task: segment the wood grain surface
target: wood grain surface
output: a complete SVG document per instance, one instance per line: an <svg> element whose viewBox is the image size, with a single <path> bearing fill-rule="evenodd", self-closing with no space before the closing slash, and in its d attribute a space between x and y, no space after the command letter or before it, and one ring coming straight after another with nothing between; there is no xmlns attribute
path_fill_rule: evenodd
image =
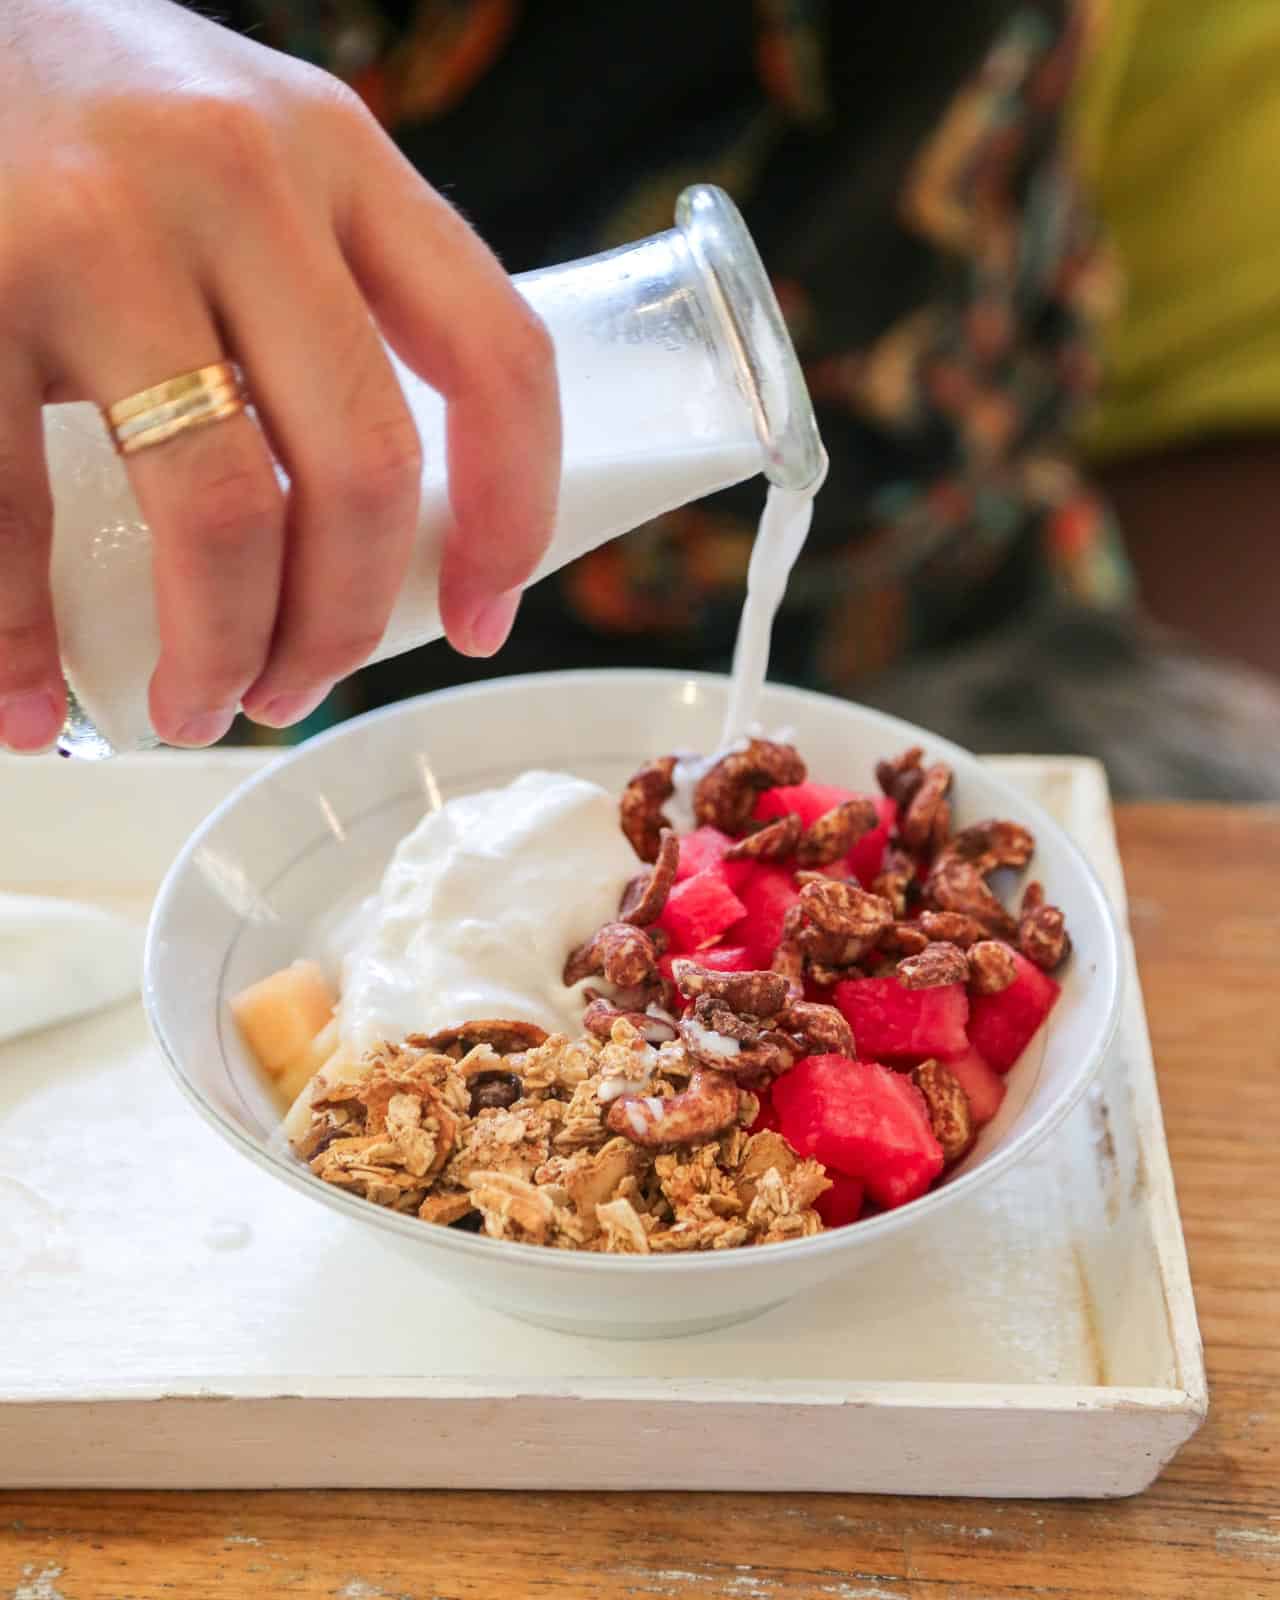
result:
<svg viewBox="0 0 1280 1600"><path fill-rule="evenodd" d="M574 1600L643 1597L742 1600L1259 1600L1280 1597L1280 1165L1275 1151L1280 1096L1280 810L1132 806L1119 811L1120 835L1171 1148L1208 1356L1211 1420L1151 1491L1134 1500L1105 1503L1008 1502L779 1495L610 1495L352 1492L345 1493L0 1494L0 1596L7 1600L184 1600L285 1595L301 1600Z"/></svg>

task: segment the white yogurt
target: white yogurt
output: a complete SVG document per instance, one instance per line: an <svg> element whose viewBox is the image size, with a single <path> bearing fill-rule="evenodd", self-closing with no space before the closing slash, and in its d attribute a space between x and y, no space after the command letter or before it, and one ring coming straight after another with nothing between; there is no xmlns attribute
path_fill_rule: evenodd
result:
<svg viewBox="0 0 1280 1600"><path fill-rule="evenodd" d="M343 947L339 1024L343 1045L360 1053L378 1041L488 1017L521 1020L575 1036L580 1031L584 983L568 988L561 979L566 954L615 916L624 887L639 867L619 828L615 798L597 785L563 774L534 771L502 789L456 799L426 817L398 846L377 894L338 927ZM726 718L719 747L709 756L685 755L677 764L668 815L681 833L693 827L693 790L711 764L761 730L755 720L767 669L772 622L811 521L812 497L772 488L750 565ZM702 1049L727 1059L739 1053L739 1042L702 1029Z"/></svg>
<svg viewBox="0 0 1280 1600"><path fill-rule="evenodd" d="M503 788L454 799L425 818L398 846L376 893L351 925L355 940L343 962L339 1026L343 1043L358 1052L381 1040L485 1018L519 1019L574 1036L580 1034L584 984L568 987L561 981L566 954L616 915L622 890L641 868L619 828L616 798L598 785L565 774L531 771Z"/></svg>

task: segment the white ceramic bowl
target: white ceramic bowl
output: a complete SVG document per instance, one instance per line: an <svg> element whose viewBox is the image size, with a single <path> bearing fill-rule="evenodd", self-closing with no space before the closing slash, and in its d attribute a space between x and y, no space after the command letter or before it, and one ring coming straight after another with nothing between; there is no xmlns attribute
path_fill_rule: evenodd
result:
<svg viewBox="0 0 1280 1600"><path fill-rule="evenodd" d="M692 1333L755 1315L894 1246L908 1229L945 1226L947 1213L1026 1155L1060 1123L1098 1070L1120 1009L1118 938L1104 894L1079 852L1050 818L972 756L906 723L821 695L771 686L762 711L766 726L789 729L816 779L871 789L874 761L916 742L954 766L957 826L988 816L1010 817L1031 826L1038 844L1033 869L1065 914L1076 947L1053 1016L1011 1076L1005 1104L971 1156L938 1189L903 1208L812 1239L717 1253L646 1258L555 1251L489 1240L391 1213L320 1182L273 1139L280 1117L239 1039L227 1007L230 994L306 950L315 921L356 888L372 889L396 841L440 798L502 783L530 766L573 771L616 790L642 760L673 749L713 748L725 699L725 679L648 671L596 671L511 678L432 695L361 717L296 749L238 790L192 837L162 885L152 916L145 963L145 997L154 1030L179 1082L200 1112L245 1155L324 1206L377 1230L404 1252L406 1272L426 1267L492 1307L561 1330L619 1338Z"/></svg>

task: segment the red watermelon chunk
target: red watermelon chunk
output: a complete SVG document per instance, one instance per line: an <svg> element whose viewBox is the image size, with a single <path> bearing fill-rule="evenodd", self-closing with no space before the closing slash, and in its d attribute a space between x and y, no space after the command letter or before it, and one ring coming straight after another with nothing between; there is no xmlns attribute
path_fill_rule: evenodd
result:
<svg viewBox="0 0 1280 1600"><path fill-rule="evenodd" d="M815 1200L814 1205L826 1227L833 1228L847 1225L858 1220L862 1212L864 1197L864 1187L861 1181L827 1167L826 1174L832 1186ZM760 1106L757 1116L748 1131L751 1135L764 1130L782 1132L780 1119L772 1098L772 1087L758 1091Z"/></svg>
<svg viewBox="0 0 1280 1600"><path fill-rule="evenodd" d="M673 886L657 925L665 930L670 940L669 948L675 954L693 954L716 942L728 927L741 920L746 909L717 870L707 869Z"/></svg>
<svg viewBox="0 0 1280 1600"><path fill-rule="evenodd" d="M720 944L699 950L694 958L670 951L658 959L658 968L662 975L674 982L673 962L677 959L696 959L697 964L706 970L726 973L750 971L754 970L747 950L743 947Z"/></svg>
<svg viewBox="0 0 1280 1600"><path fill-rule="evenodd" d="M764 1130L780 1132L780 1123L776 1109L773 1104L771 1086L757 1091L759 1099L759 1111L756 1118L748 1130L750 1135Z"/></svg>
<svg viewBox="0 0 1280 1600"><path fill-rule="evenodd" d="M836 985L834 1001L852 1027L859 1054L866 1059L918 1062L928 1057L956 1057L965 1053L969 1042L965 1030L969 1015L969 1000L964 984L912 990L904 988L896 977L845 980Z"/></svg>
<svg viewBox="0 0 1280 1600"><path fill-rule="evenodd" d="M792 812L798 815L803 826L807 828L822 815L849 800L859 797L858 792L847 788L808 781L800 784L775 787L762 792L757 801L753 816L760 821L773 820Z"/></svg>
<svg viewBox="0 0 1280 1600"><path fill-rule="evenodd" d="M908 1078L878 1064L831 1054L805 1058L773 1084L772 1097L784 1137L800 1155L810 1155L847 1177L860 1179L869 1195L883 1207L897 1207L923 1194L943 1168L943 1153L931 1129L925 1102Z"/></svg>
<svg viewBox="0 0 1280 1600"><path fill-rule="evenodd" d="M973 1047L995 1072L1004 1073L1012 1068L1052 1009L1061 990L1057 982L1020 954L1014 951L1018 972L1013 984L996 995L974 995L969 1023L969 1038Z"/></svg>
<svg viewBox="0 0 1280 1600"><path fill-rule="evenodd" d="M679 855L675 882L679 883L705 870L718 870L735 894L754 869L754 863L748 860L730 862L723 859L735 841L728 835L710 825L704 825L679 838Z"/></svg>
<svg viewBox="0 0 1280 1600"><path fill-rule="evenodd" d="M881 870L890 832L896 819L897 807L893 800L885 796L878 796L875 802L881 818L880 825L870 831L855 843L845 863L845 875L856 877L864 888L870 888L872 882Z"/></svg>
<svg viewBox="0 0 1280 1600"><path fill-rule="evenodd" d="M971 1048L966 1054L955 1058L942 1060L942 1064L956 1077L965 1091L974 1121L979 1127L993 1119L1000 1107L1006 1091L1005 1079L992 1069L976 1050Z"/></svg>
<svg viewBox="0 0 1280 1600"><path fill-rule="evenodd" d="M752 968L768 969L783 935L783 924L787 911L799 900L799 892L790 871L773 865L756 865L739 891L743 910L742 920L726 930L726 943L745 946L750 955Z"/></svg>
<svg viewBox="0 0 1280 1600"><path fill-rule="evenodd" d="M784 786L764 791L757 802L754 815L758 820L768 820L795 811L806 828L827 812L852 799L867 797L851 789L811 782L798 785ZM871 797L880 817L880 824L857 841L848 855L822 869L833 877L855 877L867 888L881 869L884 853L897 812L896 803L885 795Z"/></svg>
<svg viewBox="0 0 1280 1600"><path fill-rule="evenodd" d="M862 1213L864 1197L864 1185L860 1180L848 1177L828 1168L827 1174L833 1186L815 1199L814 1206L826 1228L837 1228L856 1222Z"/></svg>

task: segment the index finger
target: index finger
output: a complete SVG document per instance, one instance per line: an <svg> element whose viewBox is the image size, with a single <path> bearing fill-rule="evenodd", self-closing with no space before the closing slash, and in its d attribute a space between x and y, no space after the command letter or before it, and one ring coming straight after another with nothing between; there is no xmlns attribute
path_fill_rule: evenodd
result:
<svg viewBox="0 0 1280 1600"><path fill-rule="evenodd" d="M532 574L550 541L559 491L561 419L551 338L487 247L459 216L379 135L378 159L354 187L338 233L348 262L387 337L406 363L443 396L447 404L449 496L455 525L446 544L440 581L441 616L451 643L468 654L491 655L508 632L522 586Z"/></svg>

